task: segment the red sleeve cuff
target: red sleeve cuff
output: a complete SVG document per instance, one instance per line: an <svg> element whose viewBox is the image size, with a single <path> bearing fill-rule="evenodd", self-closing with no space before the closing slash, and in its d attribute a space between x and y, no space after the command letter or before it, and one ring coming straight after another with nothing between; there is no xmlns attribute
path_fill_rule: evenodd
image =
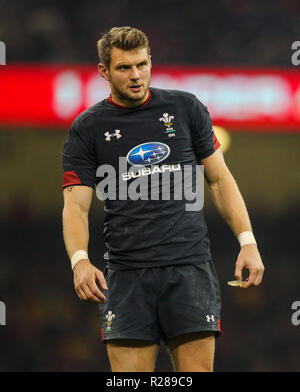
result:
<svg viewBox="0 0 300 392"><path fill-rule="evenodd" d="M67 171L63 173L63 187L67 187L68 186L81 184L81 180L80 179L74 170L70 171Z"/></svg>
<svg viewBox="0 0 300 392"><path fill-rule="evenodd" d="M213 136L214 150L216 151L220 146L220 144L216 136L215 137L215 133L214 132Z"/></svg>

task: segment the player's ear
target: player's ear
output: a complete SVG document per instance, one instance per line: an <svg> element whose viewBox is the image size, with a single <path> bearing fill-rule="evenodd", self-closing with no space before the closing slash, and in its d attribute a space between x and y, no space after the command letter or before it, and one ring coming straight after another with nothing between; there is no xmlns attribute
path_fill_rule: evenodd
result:
<svg viewBox="0 0 300 392"><path fill-rule="evenodd" d="M99 63L98 66L98 71L101 77L103 77L105 80L109 81L109 73L107 68L103 63Z"/></svg>
<svg viewBox="0 0 300 392"><path fill-rule="evenodd" d="M151 56L149 53L149 60L150 68L152 68L152 65Z"/></svg>

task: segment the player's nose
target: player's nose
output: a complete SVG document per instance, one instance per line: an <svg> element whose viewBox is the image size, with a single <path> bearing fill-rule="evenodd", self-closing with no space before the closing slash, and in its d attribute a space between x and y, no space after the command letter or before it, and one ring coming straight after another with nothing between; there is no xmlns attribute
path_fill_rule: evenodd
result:
<svg viewBox="0 0 300 392"><path fill-rule="evenodd" d="M136 80L140 78L140 74L138 68L136 67L132 67L131 78L132 79Z"/></svg>

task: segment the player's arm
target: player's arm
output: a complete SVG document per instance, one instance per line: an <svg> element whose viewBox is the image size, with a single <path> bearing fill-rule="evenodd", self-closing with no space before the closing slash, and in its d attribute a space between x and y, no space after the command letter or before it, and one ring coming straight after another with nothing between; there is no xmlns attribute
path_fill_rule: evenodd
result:
<svg viewBox="0 0 300 392"><path fill-rule="evenodd" d="M87 252L89 239L89 227L88 218L89 210L91 205L93 189L88 186L73 186L64 189L63 228L64 241L70 260L77 250L83 250ZM99 289L96 283L98 281L103 289L107 290L106 282L102 272L90 263L88 259L77 261L77 263L73 269L74 275L74 284L76 292L80 299L85 300L91 300L97 302L105 302L106 299L104 295Z"/></svg>
<svg viewBox="0 0 300 392"><path fill-rule="evenodd" d="M201 164L204 165L204 172L205 178L209 186L210 191L214 204L237 238L240 233L247 231L252 231L251 223L249 217L244 201L236 183L224 160L223 154L220 147L214 153L207 158L201 159ZM238 280L242 282L242 272L244 268L249 270L249 275L248 280L244 282L243 287L249 287L251 284L256 286L261 283L264 271L264 267L258 250L256 245L252 244L242 246L236 262L235 275Z"/></svg>

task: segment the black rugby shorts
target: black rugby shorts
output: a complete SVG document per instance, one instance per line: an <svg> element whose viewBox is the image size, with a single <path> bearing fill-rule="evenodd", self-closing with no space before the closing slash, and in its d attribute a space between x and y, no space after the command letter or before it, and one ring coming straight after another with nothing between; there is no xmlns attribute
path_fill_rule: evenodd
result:
<svg viewBox="0 0 300 392"><path fill-rule="evenodd" d="M150 341L160 343L161 338L166 342L176 336L187 333L203 331L213 331L217 337L221 334L220 317L221 303L219 283L213 263L211 261L195 265L183 265L123 270L105 269L104 274L109 290L104 292L107 299L106 304L99 304L101 323L101 334L103 343L116 339L130 339Z"/></svg>

